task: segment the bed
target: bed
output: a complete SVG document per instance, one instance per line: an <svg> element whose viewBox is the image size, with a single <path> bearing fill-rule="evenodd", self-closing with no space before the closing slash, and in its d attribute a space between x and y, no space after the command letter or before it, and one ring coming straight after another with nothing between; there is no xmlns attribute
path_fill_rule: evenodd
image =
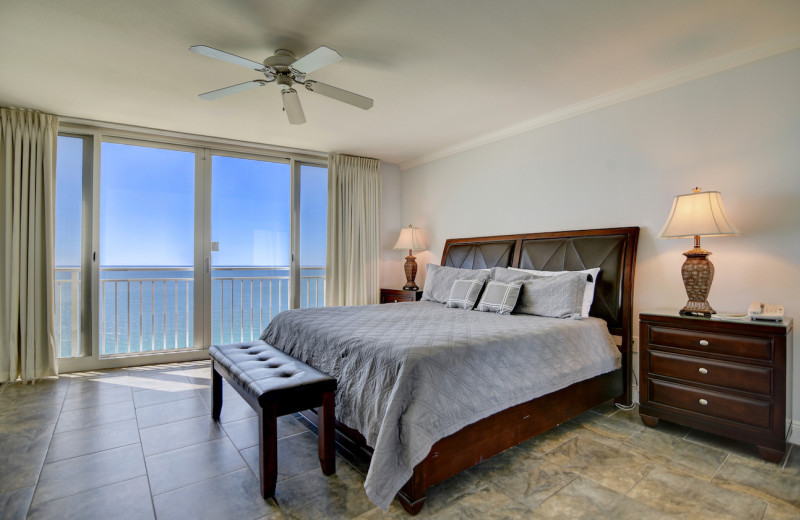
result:
<svg viewBox="0 0 800 520"><path fill-rule="evenodd" d="M427 488L506 449L512 447L612 398L627 405L630 401L631 303L638 227L512 235L446 240L441 265L473 270L506 267L555 271L600 268L589 320L564 320L526 316L507 316L445 308L443 304L423 301L376 306L295 310L277 315L262 335L262 339L297 358L337 377L340 386L337 392L337 441L347 456L371 462L364 486L369 497L385 510L395 495L406 510L415 515L423 506ZM305 414L314 423L314 413Z"/></svg>

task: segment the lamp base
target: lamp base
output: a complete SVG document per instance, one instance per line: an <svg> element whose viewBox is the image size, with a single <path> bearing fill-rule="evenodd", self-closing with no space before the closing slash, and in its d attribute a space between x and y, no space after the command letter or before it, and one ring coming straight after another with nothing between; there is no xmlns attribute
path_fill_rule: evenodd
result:
<svg viewBox="0 0 800 520"><path fill-rule="evenodd" d="M707 300L714 274L714 266L707 258L711 253L699 247L699 240L697 240L694 249L682 253L687 257L682 267L682 276L688 298L686 305L679 311L680 315L698 316L697 315L709 317L716 313Z"/></svg>
<svg viewBox="0 0 800 520"><path fill-rule="evenodd" d="M417 271L417 265L415 261L415 257L410 254L406 258L406 262L404 266L407 282L403 289L404 290L418 291L419 287L414 282Z"/></svg>
<svg viewBox="0 0 800 520"><path fill-rule="evenodd" d="M689 300L685 306L679 311L679 314L685 316L700 316L711 317L711 315L716 313L707 301L703 301L701 302Z"/></svg>

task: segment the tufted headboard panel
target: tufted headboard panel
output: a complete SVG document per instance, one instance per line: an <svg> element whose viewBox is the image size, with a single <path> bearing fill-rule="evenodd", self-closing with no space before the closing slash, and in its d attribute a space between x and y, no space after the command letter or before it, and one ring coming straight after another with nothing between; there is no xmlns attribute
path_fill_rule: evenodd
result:
<svg viewBox="0 0 800 520"><path fill-rule="evenodd" d="M623 297L627 235L618 235L522 240L519 268L547 271L582 270L597 267L601 268L595 288L595 294L590 315L603 319L608 323L610 329L621 328L623 317Z"/></svg>
<svg viewBox="0 0 800 520"><path fill-rule="evenodd" d="M511 263L515 251L516 241L512 240L504 240L502 241L494 241L462 244L454 243L447 250L442 265L450 266L467 269L483 269L497 266L508 267Z"/></svg>

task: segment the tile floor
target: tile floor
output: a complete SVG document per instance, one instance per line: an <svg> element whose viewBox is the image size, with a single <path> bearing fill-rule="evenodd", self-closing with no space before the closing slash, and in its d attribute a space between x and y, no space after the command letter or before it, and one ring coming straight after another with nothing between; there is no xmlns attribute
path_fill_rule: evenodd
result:
<svg viewBox="0 0 800 520"><path fill-rule="evenodd" d="M365 498L362 473L338 456L336 476L324 477L318 467L315 436L295 416L282 417L279 424L279 481L274 499L260 499L257 476L257 427L254 413L232 389L225 388L221 425L210 420L210 371L207 361L68 375L31 385L16 384L0 386L0 519L39 518L280 519L348 519L409 518L396 501L385 514ZM497 456L429 490L426 506L417 518L457 519L572 518L600 519L705 518L800 519L800 449L796 445L779 465L762 461L751 447L664 422L656 429L644 428L635 411L624 412L608 404L586 413L545 434Z"/></svg>

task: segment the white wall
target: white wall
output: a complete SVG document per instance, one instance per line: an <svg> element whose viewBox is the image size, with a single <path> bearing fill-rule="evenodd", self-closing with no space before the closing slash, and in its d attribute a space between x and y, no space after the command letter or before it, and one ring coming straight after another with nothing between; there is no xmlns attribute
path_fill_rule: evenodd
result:
<svg viewBox="0 0 800 520"><path fill-rule="evenodd" d="M678 310L687 301L680 276L682 252L691 248L691 240L662 240L655 237L667 217L674 195L689 192L694 186L721 192L730 216L744 236L704 239L701 245L711 251L716 274L708 301L719 312L743 312L752 299L784 304L787 315L800 319L800 51L792 51L599 110L401 172L401 220L394 223L396 229L409 222L426 229L430 250L417 256L421 267L418 284L423 286L425 262L439 263L445 238L456 237L624 226L641 227L635 283L634 314L659 308ZM800 333L794 334L794 419L800 418ZM384 250L385 270L396 270L395 251ZM384 191L390 199L397 196L384 185Z"/></svg>

